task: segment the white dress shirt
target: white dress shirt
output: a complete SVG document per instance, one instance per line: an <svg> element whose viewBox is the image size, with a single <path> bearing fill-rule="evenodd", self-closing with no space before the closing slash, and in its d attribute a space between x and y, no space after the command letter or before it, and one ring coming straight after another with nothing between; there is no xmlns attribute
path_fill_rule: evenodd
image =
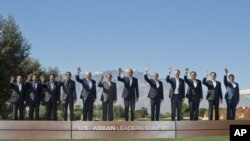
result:
<svg viewBox="0 0 250 141"><path fill-rule="evenodd" d="M216 87L216 81L214 80L212 80L214 88Z"/></svg>
<svg viewBox="0 0 250 141"><path fill-rule="evenodd" d="M18 84L19 91L21 92L22 88L22 84Z"/></svg>
<svg viewBox="0 0 250 141"><path fill-rule="evenodd" d="M92 81L88 79L87 80L89 88L90 90L92 87Z"/></svg>
<svg viewBox="0 0 250 141"><path fill-rule="evenodd" d="M130 87L132 85L133 79L132 77L129 77Z"/></svg>
<svg viewBox="0 0 250 141"><path fill-rule="evenodd" d="M175 94L179 94L179 79L175 78L176 80L176 87L174 93Z"/></svg>
<svg viewBox="0 0 250 141"><path fill-rule="evenodd" d="M157 89L158 87L159 89L159 81L155 81Z"/></svg>
<svg viewBox="0 0 250 141"><path fill-rule="evenodd" d="M233 81L232 84L233 88L236 88L236 85Z"/></svg>
<svg viewBox="0 0 250 141"><path fill-rule="evenodd" d="M193 80L194 87L196 88L197 86L197 81L195 80Z"/></svg>

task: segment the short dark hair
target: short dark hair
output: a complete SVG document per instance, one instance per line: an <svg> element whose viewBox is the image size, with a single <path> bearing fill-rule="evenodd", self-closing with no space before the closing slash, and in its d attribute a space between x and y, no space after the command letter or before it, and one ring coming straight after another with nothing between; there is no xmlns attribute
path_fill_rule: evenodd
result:
<svg viewBox="0 0 250 141"><path fill-rule="evenodd" d="M215 74L213 75L217 76L216 72L211 72L210 75Z"/></svg>
<svg viewBox="0 0 250 141"><path fill-rule="evenodd" d="M66 76L68 73L71 77L71 72L67 71L69 72L66 72Z"/></svg>
<svg viewBox="0 0 250 141"><path fill-rule="evenodd" d="M177 71L179 74L180 72L180 70L178 69L174 70Z"/></svg>
<svg viewBox="0 0 250 141"><path fill-rule="evenodd" d="M51 76L56 77L54 73L51 73L50 76L53 75Z"/></svg>
<svg viewBox="0 0 250 141"><path fill-rule="evenodd" d="M196 75L198 74L194 71L190 72L190 76L192 73Z"/></svg>
<svg viewBox="0 0 250 141"><path fill-rule="evenodd" d="M229 77L234 77L232 78L236 77L232 74L231 74L227 77L231 78Z"/></svg>
<svg viewBox="0 0 250 141"><path fill-rule="evenodd" d="M106 77L110 76L112 79L112 74L106 74Z"/></svg>

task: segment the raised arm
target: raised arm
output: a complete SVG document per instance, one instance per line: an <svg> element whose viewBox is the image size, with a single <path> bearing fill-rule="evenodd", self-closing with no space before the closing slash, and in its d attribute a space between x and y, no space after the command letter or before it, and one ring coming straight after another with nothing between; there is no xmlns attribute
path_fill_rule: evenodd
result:
<svg viewBox="0 0 250 141"><path fill-rule="evenodd" d="M103 87L103 83L104 75L102 75L101 79L98 83L98 87Z"/></svg>
<svg viewBox="0 0 250 141"><path fill-rule="evenodd" d="M206 71L205 76L203 79L203 81L202 81L205 86L209 87L208 83L207 82L207 78L209 74L208 71Z"/></svg>
<svg viewBox="0 0 250 141"><path fill-rule="evenodd" d="M225 87L228 87L230 84L227 79L228 69L226 67L225 69L224 82Z"/></svg>
<svg viewBox="0 0 250 141"><path fill-rule="evenodd" d="M79 66L77 69L76 81L83 84L83 80L81 79L80 78L81 68Z"/></svg>
<svg viewBox="0 0 250 141"><path fill-rule="evenodd" d="M168 69L168 74L166 78L166 81L172 85L172 82L170 78L170 75L172 71L172 68L170 66Z"/></svg>

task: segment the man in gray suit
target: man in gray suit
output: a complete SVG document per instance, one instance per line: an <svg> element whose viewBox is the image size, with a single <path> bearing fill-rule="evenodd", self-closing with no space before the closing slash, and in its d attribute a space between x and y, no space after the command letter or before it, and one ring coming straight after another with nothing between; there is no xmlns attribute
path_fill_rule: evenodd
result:
<svg viewBox="0 0 250 141"><path fill-rule="evenodd" d="M124 83L124 87L122 95L123 99L124 97L125 114L125 120L128 121L129 117L129 106L131 109L131 121L134 121L135 117L135 102L137 102L139 98L139 95L138 82L137 78L133 77L133 71L132 69L128 69L128 76L122 78L121 75L122 71L120 67L118 70L118 74L119 74L117 78L118 78L118 81L120 81Z"/></svg>
<svg viewBox="0 0 250 141"><path fill-rule="evenodd" d="M209 74L207 71L203 80L203 83L206 87L207 85L208 90L206 99L207 99L209 103L209 107L208 112L209 120L213 120L213 109L215 109L215 120L219 120L219 103L222 103L223 100L222 95L221 83L218 81L216 81L216 74L215 72L211 72L210 74L211 80L207 80L207 78Z"/></svg>
<svg viewBox="0 0 250 141"><path fill-rule="evenodd" d="M25 97L26 87L25 83L22 82L22 78L19 74L16 79L16 83L14 82L15 78L12 76L11 78L10 87L12 90L11 101L13 105L13 120L23 120L24 118L24 106L26 103ZM19 119L17 113L19 110Z"/></svg>
<svg viewBox="0 0 250 141"><path fill-rule="evenodd" d="M103 92L101 97L102 105L102 109L103 121L112 121L113 119L113 103L115 103L117 99L117 92L116 83L112 82L112 76L111 74L107 74L105 79L103 75L101 79L101 80L98 84L98 86L103 88Z"/></svg>
<svg viewBox="0 0 250 141"><path fill-rule="evenodd" d="M74 82L71 78L71 74L72 73L68 72L66 74L66 79L62 81L63 82L59 85L62 86L62 89L65 95L63 99L64 103L64 118L65 122L67 120L67 116L68 108L69 106L70 114L70 121L73 121L74 118L73 117L74 104L75 104L77 99L76 94L76 89L75 80Z"/></svg>
<svg viewBox="0 0 250 141"><path fill-rule="evenodd" d="M55 76L56 78L55 74L50 74L49 79L49 81L44 84L46 89L45 96L44 100L46 105L46 120L57 120L57 107L60 101L60 86L58 82L56 81L55 80Z"/></svg>
<svg viewBox="0 0 250 141"><path fill-rule="evenodd" d="M160 110L160 106L163 101L164 98L163 93L163 85L162 81L158 80L159 76L158 72L153 74L153 79L149 79L147 75L148 71L149 71L149 67L146 67L145 69L145 73L144 78L149 84L150 85L150 89L148 94L148 98L150 98L151 110L151 121L159 121Z"/></svg>

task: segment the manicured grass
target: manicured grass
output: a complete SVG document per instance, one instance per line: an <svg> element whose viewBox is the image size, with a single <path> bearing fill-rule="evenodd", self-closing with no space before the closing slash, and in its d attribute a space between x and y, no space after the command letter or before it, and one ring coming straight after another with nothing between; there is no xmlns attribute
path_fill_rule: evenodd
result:
<svg viewBox="0 0 250 141"><path fill-rule="evenodd" d="M170 139L95 139L89 140L88 138L88 141L146 141L144 140L149 141L229 141L229 137L227 136L221 136L217 137L211 136L213 137L198 137L186 138ZM82 139L80 140L58 140L54 139L42 140L36 139L30 140L24 139L26 140L3 140L6 141L82 141Z"/></svg>

